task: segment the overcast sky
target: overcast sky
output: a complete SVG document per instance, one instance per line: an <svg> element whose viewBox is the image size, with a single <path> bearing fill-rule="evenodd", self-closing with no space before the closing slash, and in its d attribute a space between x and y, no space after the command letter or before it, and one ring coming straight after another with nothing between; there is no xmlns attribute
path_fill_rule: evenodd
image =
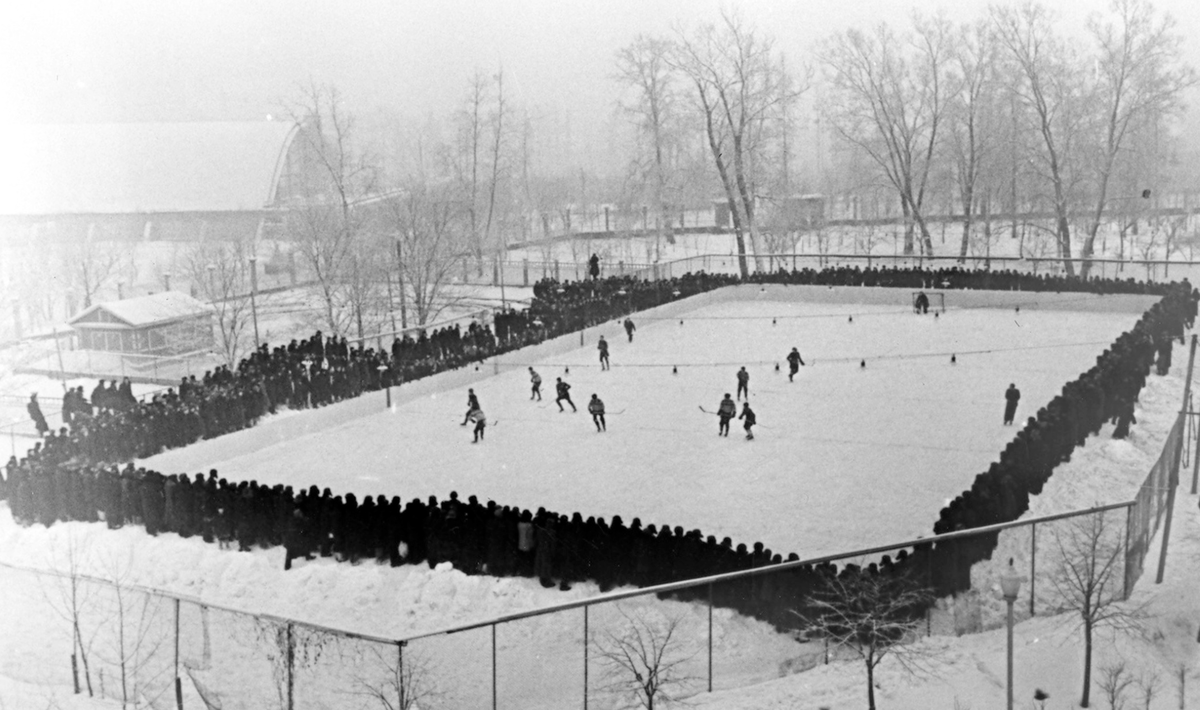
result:
<svg viewBox="0 0 1200 710"><path fill-rule="evenodd" d="M417 120L446 115L462 101L468 76L477 68L490 72L502 64L514 99L570 131L575 160L582 164L606 154L615 93L611 78L614 52L639 33L667 33L674 24L714 20L721 7L736 8L759 28L771 32L792 63L811 61L811 50L823 37L851 26L866 27L883 20L902 26L913 7L929 13L942 8L952 20L965 21L983 15L986 0L887 2L880 0L757 0L738 3L703 0L522 0L518 2L447 0L161 0L142 2L48 2L32 0L0 3L0 122L25 122L260 119L278 111L279 104L307 81L337 85L353 108L390 107ZM1158 0L1157 7L1174 15L1184 36L1200 39L1200 1ZM1108 5L1100 0L1078 1L1061 6L1062 28L1081 35L1085 16ZM1200 41L1189 42L1189 61L1200 66Z"/></svg>

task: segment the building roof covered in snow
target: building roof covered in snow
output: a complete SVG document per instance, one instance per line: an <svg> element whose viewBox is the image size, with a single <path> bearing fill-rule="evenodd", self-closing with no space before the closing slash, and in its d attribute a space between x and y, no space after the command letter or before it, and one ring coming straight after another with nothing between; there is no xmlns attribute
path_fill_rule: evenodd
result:
<svg viewBox="0 0 1200 710"><path fill-rule="evenodd" d="M0 215L146 214L180 212L228 212L261 210L273 204L287 154L298 126L290 121L206 122L25 125L7 126L0 134Z"/></svg>
<svg viewBox="0 0 1200 710"><path fill-rule="evenodd" d="M141 297L95 304L72 319L69 324L75 327L113 327L144 328L167 323L207 316L212 313L212 307L182 292L168 291Z"/></svg>

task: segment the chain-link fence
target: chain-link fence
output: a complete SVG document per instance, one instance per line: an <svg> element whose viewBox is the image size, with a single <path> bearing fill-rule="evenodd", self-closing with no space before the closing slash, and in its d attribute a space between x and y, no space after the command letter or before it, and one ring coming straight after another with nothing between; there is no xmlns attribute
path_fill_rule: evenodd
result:
<svg viewBox="0 0 1200 710"><path fill-rule="evenodd" d="M656 670L671 680L662 689L677 697L755 684L853 654L819 631L820 606L851 594L911 593L926 601L903 619L905 635L960 634L995 627L1003 623L1004 604L998 593L998 579L1010 559L1026 580L1019 606L1022 616L1073 609L1082 593L1071 581L1107 569L1102 593L1111 601L1126 598L1135 579L1125 560L1139 561L1127 540L1141 533L1127 528L1144 517L1134 501L648 588L621 591L409 638L381 637L207 603L199 599L120 582L127 573L115 565L110 578L0 566L0 637L0 672L28 684L79 688L79 692L153 708L396 708L402 695L420 708L487 707L561 708L582 703L604 704L638 691L634 674ZM899 579L905 587L863 590L854 580Z"/></svg>

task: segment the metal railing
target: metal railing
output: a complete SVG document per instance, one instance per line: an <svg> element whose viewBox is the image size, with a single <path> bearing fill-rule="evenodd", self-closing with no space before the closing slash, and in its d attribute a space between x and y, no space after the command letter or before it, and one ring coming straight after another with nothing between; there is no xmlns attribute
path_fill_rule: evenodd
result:
<svg viewBox="0 0 1200 710"><path fill-rule="evenodd" d="M1009 555L1028 577L1028 614L1057 610L1062 601L1053 584L1063 558L1062 541L1074 525L1104 521L1116 533L1112 544L1123 544L1131 535L1118 523L1139 520L1138 501L1130 501L671 583L614 592L401 637L333 626L210 602L196 597L85 574L0 564L0 600L9 611L0 625L13 642L0 649L0 662L21 681L86 689L79 645L62 610L64 585L79 584L90 601L82 622L90 634L92 692L114 699L136 699L156 707L183 707L196 692L224 708L277 706L282 708L359 707L349 698L368 686L386 690L391 679L408 677L409 693L420 683L453 699L448 706L554 708L606 697L608 690L595 680L607 667L598 654L607 640L624 633L632 619L681 620L674 651L688 656L688 694L745 686L778 676L778 665L749 663L734 631L748 622L733 622L728 606L753 610L758 618L781 619L805 603L796 579L826 563L866 564L884 554L918 560L917 551L998 540L998 553L968 569L933 569L932 557L913 563L923 584L946 578L969 578L969 590L939 602L925 614L924 634L966 633L998 625L1002 606L993 589ZM778 637L784 657L800 660L799 671L839 656L822 641ZM121 632L144 639L136 658L115 648ZM1123 569L1124 587L1114 592L1127 598L1133 578ZM545 644L553 653L532 652ZM37 638L35 648L20 642Z"/></svg>

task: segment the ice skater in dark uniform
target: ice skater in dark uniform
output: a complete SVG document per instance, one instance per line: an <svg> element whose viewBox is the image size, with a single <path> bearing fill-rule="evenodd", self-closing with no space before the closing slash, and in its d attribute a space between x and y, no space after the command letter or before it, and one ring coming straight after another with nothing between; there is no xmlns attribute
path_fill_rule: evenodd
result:
<svg viewBox="0 0 1200 710"><path fill-rule="evenodd" d="M739 369L736 376L737 378L737 398L739 401L744 393L748 400L748 389L749 375L744 366Z"/></svg>
<svg viewBox="0 0 1200 710"><path fill-rule="evenodd" d="M634 324L631 319L627 317L624 321L624 327L628 337L628 341L631 343L633 338L633 334L636 329Z"/></svg>
<svg viewBox="0 0 1200 710"><path fill-rule="evenodd" d="M480 409L479 401L473 390L474 389L468 389L468 408L464 420L460 425L465 427L470 418L473 411Z"/></svg>
<svg viewBox="0 0 1200 710"><path fill-rule="evenodd" d="M537 399L536 400L541 401L541 391L542 377L531 367L529 367L531 386L531 400Z"/></svg>
<svg viewBox="0 0 1200 710"><path fill-rule="evenodd" d="M570 397L569 392L571 386L567 383L563 382L561 378L556 378L556 398L555 402L559 406L560 412L565 411L561 402L565 401L571 405L573 411L578 411Z"/></svg>
<svg viewBox="0 0 1200 710"><path fill-rule="evenodd" d="M1004 414L1004 425L1012 425L1020 397L1020 391L1016 388L1015 383L1011 383L1005 393L1005 398L1006 402Z"/></svg>
<svg viewBox="0 0 1200 710"><path fill-rule="evenodd" d="M751 428L756 424L756 417L747 400L743 405L743 409L738 418L744 420L744 429L746 433L746 439L751 440L755 439Z"/></svg>
<svg viewBox="0 0 1200 710"><path fill-rule="evenodd" d="M725 393L723 400L720 403L717 412L719 419L719 435L728 437L730 422L736 415L736 405L728 393Z"/></svg>
<svg viewBox="0 0 1200 710"><path fill-rule="evenodd" d="M789 364L789 382L792 382L795 374L797 374L799 367L805 364L801 358L797 348L793 347L791 351L787 356L787 360Z"/></svg>
<svg viewBox="0 0 1200 710"><path fill-rule="evenodd" d="M606 431L605 410L604 403L600 400L596 394L592 394L591 399L588 404L588 410L592 417L598 432Z"/></svg>
<svg viewBox="0 0 1200 710"><path fill-rule="evenodd" d="M474 422L475 426L473 431L474 435L473 443L477 443L484 439L484 433L486 426L486 418L481 409L477 406L468 413L468 419Z"/></svg>
<svg viewBox="0 0 1200 710"><path fill-rule="evenodd" d="M597 348L599 352L599 360L603 371L610 369L609 362L609 357L608 344L604 337L600 336L599 342Z"/></svg>
<svg viewBox="0 0 1200 710"><path fill-rule="evenodd" d="M914 311L921 314L927 314L929 309L930 302L928 296L921 290L917 295L914 302Z"/></svg>

